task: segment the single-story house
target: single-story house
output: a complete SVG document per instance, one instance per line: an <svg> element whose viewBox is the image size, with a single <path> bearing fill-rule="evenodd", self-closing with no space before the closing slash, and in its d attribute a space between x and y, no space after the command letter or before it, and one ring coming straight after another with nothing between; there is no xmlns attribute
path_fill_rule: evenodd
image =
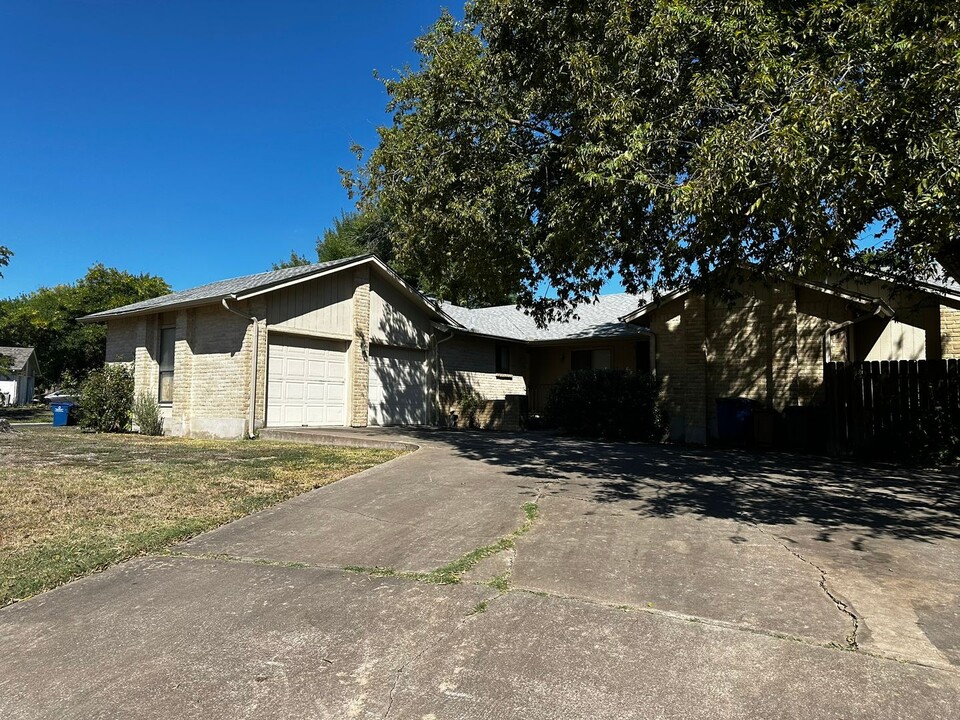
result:
<svg viewBox="0 0 960 720"><path fill-rule="evenodd" d="M856 289L798 280L748 289L735 306L680 290L655 300L627 294L606 295L578 309L576 319L542 328L515 306L470 309L433 301L413 289L376 256L368 255L226 280L88 316L83 322L107 322L106 362L131 364L137 390L155 397L163 408L165 432L177 435L239 437L263 427L361 427L369 425L443 425L466 391L478 392L488 403L479 420L484 427L515 429L523 412L541 413L550 387L566 372L583 368L615 368L654 373L661 379L675 439L701 443L714 433L713 398L734 394L759 398L776 407L816 401L816 388L822 380L825 342L836 359L902 354L932 358L960 353L960 291L930 286L908 301L888 294L883 283Z"/></svg>
<svg viewBox="0 0 960 720"><path fill-rule="evenodd" d="M935 360L960 357L960 287L954 283L922 284L909 290L874 275L856 280L835 278L817 282L800 278L747 282L738 287L735 300L680 289L649 302L622 317L623 321L648 328L656 342L656 370L670 425L671 439L700 444L718 436L717 399L729 397L749 398L781 413L787 408L818 406L823 402L824 363L834 361Z"/></svg>
<svg viewBox="0 0 960 720"><path fill-rule="evenodd" d="M486 427L516 428L519 423L520 400L540 410L546 388L573 367L610 367L649 370L652 355L647 329L618 321L620 316L638 307L640 299L625 294L605 296L579 312L580 319L543 330L514 306L474 310L433 302L408 285L378 257L367 255L226 280L87 316L81 321L107 323L106 362L128 364L133 370L136 392L156 397L162 408L165 432L179 436L240 437L262 427L361 427L369 425L436 425L446 421L464 389L476 390L489 402L479 421Z"/></svg>
<svg viewBox="0 0 960 720"><path fill-rule="evenodd" d="M0 403L7 405L23 405L33 402L36 377L39 372L38 362L34 347L0 347L0 356L6 360L3 366L5 371L0 372Z"/></svg>

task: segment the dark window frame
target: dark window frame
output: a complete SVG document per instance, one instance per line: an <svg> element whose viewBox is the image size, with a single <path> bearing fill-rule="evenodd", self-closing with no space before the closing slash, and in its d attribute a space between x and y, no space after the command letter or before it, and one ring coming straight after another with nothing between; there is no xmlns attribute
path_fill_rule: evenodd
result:
<svg viewBox="0 0 960 720"><path fill-rule="evenodd" d="M174 374L175 366L176 326L164 326L159 329L157 342L159 375L158 380L158 403L165 406L172 405L173 399ZM169 382L170 394L168 399L164 397L164 381L166 377L170 378ZM169 338L168 342L170 343L169 352L165 354L164 339Z"/></svg>
<svg viewBox="0 0 960 720"><path fill-rule="evenodd" d="M605 346L594 347L570 350L570 367L571 371L582 370L592 370L601 369L595 361L598 353L606 353L607 357L607 362L606 369L614 368L614 354L612 348Z"/></svg>
<svg viewBox="0 0 960 720"><path fill-rule="evenodd" d="M511 374L511 367L510 345L498 342L495 346L495 370L496 374Z"/></svg>

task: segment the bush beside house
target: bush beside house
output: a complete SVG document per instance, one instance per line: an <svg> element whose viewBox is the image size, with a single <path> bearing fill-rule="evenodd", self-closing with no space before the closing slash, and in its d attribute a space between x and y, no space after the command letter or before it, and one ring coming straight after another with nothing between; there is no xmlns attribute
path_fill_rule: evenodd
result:
<svg viewBox="0 0 960 720"><path fill-rule="evenodd" d="M659 403L657 383L647 375L625 370L596 369L574 371L561 378L551 390L546 407L547 420L562 431L573 435L611 439L659 441L664 438L666 419Z"/></svg>
<svg viewBox="0 0 960 720"><path fill-rule="evenodd" d="M108 365L100 369L91 371L81 386L79 402L79 423L82 429L98 432L123 432L130 428L134 396L134 382L133 375L127 367L119 365Z"/></svg>

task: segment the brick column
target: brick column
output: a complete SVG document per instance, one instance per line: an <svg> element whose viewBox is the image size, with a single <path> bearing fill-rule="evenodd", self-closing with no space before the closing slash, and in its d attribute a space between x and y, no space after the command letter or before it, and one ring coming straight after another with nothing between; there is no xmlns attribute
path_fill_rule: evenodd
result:
<svg viewBox="0 0 960 720"><path fill-rule="evenodd" d="M193 378L193 346L195 323L195 311L191 309L179 311L176 316L174 382L171 427L164 429L175 435L188 435L190 431L190 423L192 414Z"/></svg>
<svg viewBox="0 0 960 720"><path fill-rule="evenodd" d="M940 326L942 357L945 359L960 358L960 309L957 309L941 305L940 310Z"/></svg>
<svg viewBox="0 0 960 720"><path fill-rule="evenodd" d="M352 303L353 325L353 341L351 341L349 362L351 375L350 382L351 391L349 411L350 423L352 427L366 427L368 423L369 359L370 313L370 288L369 267L364 265L354 269L354 287Z"/></svg>
<svg viewBox="0 0 960 720"><path fill-rule="evenodd" d="M706 311L704 296L691 294L685 299L682 320L684 351L684 366L682 376L682 405L685 425L684 438L687 443L705 444L707 439L706 374Z"/></svg>
<svg viewBox="0 0 960 720"><path fill-rule="evenodd" d="M794 284L782 283L771 290L769 307L770 347L770 374L768 378L767 398L770 405L781 412L785 407L799 403L799 373L796 290Z"/></svg>

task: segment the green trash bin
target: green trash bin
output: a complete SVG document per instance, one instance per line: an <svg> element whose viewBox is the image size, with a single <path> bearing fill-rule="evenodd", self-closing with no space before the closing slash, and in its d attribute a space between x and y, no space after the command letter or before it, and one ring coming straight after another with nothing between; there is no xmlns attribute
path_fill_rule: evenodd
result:
<svg viewBox="0 0 960 720"><path fill-rule="evenodd" d="M71 421L71 417L75 403L71 402L56 402L51 404L51 408L53 415L53 426L67 426Z"/></svg>

